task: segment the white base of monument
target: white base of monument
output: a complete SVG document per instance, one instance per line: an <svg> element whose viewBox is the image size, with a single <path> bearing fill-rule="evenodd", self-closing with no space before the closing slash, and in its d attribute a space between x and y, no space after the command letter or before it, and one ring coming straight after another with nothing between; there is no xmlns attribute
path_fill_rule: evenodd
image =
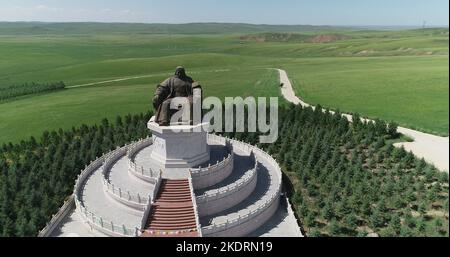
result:
<svg viewBox="0 0 450 257"><path fill-rule="evenodd" d="M196 167L209 161L210 159L210 150L207 141L207 133L204 128L207 128L208 124L202 124L193 126L189 125L169 126L166 127L160 126L152 120L148 123L148 127L151 131L153 136L153 149L150 157L164 168L191 168Z"/></svg>

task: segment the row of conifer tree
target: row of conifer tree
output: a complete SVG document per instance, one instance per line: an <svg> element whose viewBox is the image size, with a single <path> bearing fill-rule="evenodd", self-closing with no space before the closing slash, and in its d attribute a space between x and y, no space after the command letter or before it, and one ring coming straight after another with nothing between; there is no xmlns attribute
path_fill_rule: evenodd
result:
<svg viewBox="0 0 450 257"><path fill-rule="evenodd" d="M36 83L32 82L34 83L28 83L20 85L16 85L4 88L0 87L0 101L8 99L10 99L22 96L27 95L35 94L45 92L59 90L63 89L67 86L63 83L65 82L47 83Z"/></svg>
<svg viewBox="0 0 450 257"><path fill-rule="evenodd" d="M398 137L396 124L378 120L374 123L360 123L358 114L354 116L355 123L351 123L337 113L322 112L320 107L314 110L293 105L279 109L279 139L275 144L258 144L258 133L224 133L228 136L257 145L275 156L279 162L285 175L284 184L305 233L310 236L364 236L373 233L383 236L448 236L448 175L440 171L401 148L395 148L392 144ZM104 119L98 125L90 126L85 125L65 131L44 132L38 140L34 138L15 144L3 144L0 148L0 236L35 236L58 210L68 196L72 193L75 179L82 169L97 157L116 148L149 135L146 124L153 113L116 117L114 122Z"/></svg>

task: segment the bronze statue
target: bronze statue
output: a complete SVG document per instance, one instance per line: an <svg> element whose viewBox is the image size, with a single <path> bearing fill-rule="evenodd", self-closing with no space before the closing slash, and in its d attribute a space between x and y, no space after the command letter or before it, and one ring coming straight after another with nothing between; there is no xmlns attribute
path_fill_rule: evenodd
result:
<svg viewBox="0 0 450 257"><path fill-rule="evenodd" d="M175 75L165 80L165 81L158 85L153 99L153 105L156 111L155 122L161 126L169 126L171 118L178 110L171 110L170 106L173 99L177 97L184 97L188 98L192 110L193 96L193 89L200 89L201 91L201 86L194 82L192 78L186 75L185 67L180 66L176 68ZM192 111L190 116L192 117Z"/></svg>

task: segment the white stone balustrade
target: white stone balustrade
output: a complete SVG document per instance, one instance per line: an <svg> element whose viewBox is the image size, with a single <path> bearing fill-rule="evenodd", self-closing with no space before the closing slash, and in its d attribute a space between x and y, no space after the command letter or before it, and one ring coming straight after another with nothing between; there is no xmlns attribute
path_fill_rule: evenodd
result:
<svg viewBox="0 0 450 257"><path fill-rule="evenodd" d="M276 204L278 206L279 195L273 193L270 198L265 200L262 204L258 205L255 209L250 208L243 210L239 211L236 218L231 218L226 220L226 222L215 224L208 226L202 228L203 235L210 235L214 234L228 230L233 227L239 226L247 222L255 219L261 214L268 209Z"/></svg>
<svg viewBox="0 0 450 257"><path fill-rule="evenodd" d="M233 183L221 188L215 190L209 191L202 195L196 197L197 203L201 204L204 203L217 200L232 195L237 192L248 186L251 182L255 182L257 179L257 171L258 163L256 159L254 168L246 172L243 176Z"/></svg>
<svg viewBox="0 0 450 257"><path fill-rule="evenodd" d="M147 224L149 217L150 214L153 207L154 203L153 199L150 198L146 205L145 205L143 217L141 223L141 230L142 232L145 228ZM156 177L155 184L153 190L153 195L156 199L156 197L160 189L160 187L162 180L162 171L159 171L158 175Z"/></svg>
<svg viewBox="0 0 450 257"><path fill-rule="evenodd" d="M216 163L215 165L210 165L207 167L194 169L190 169L190 173L192 176L194 189L198 190L199 189L207 188L216 184L222 181L228 177L232 173L234 166L234 153L232 148L230 152L222 161Z"/></svg>
<svg viewBox="0 0 450 257"><path fill-rule="evenodd" d="M156 171L151 168L147 168L147 169L142 166L138 166L135 162L135 157L137 153L143 149L152 145L154 140L150 137L145 139L140 140L137 142L132 144L129 148L127 153L128 171L133 175L147 182L154 184L156 183L158 175L160 171Z"/></svg>
<svg viewBox="0 0 450 257"><path fill-rule="evenodd" d="M197 232L199 233L199 237L202 237L202 233L200 219L197 202L196 203L196 198L194 192L193 182L192 177L190 174L188 178L189 180L189 186L190 190L191 198L193 205L195 217L196 223Z"/></svg>
<svg viewBox="0 0 450 257"><path fill-rule="evenodd" d="M69 212L73 209L74 205L74 197L72 194L64 203L57 213L57 214L53 215L51 220L47 223L46 227L41 230L38 234L38 237L48 237L62 220L65 216L66 217Z"/></svg>
<svg viewBox="0 0 450 257"><path fill-rule="evenodd" d="M234 153L232 152L227 155L229 156L224 157L223 160L213 165L209 165L208 167L190 169L190 173L191 173L193 178L196 178L204 176L208 176L223 169L234 161Z"/></svg>
<svg viewBox="0 0 450 257"><path fill-rule="evenodd" d="M80 199L82 195L82 189L85 182L88 177L96 170L100 168L109 155L103 155L102 157L98 158L85 168L78 177L75 184L74 198L77 211L78 211L89 225L94 227L99 231L107 235L121 237L121 236L132 237L138 236L139 232L139 228L128 228L124 225L114 224L113 222L106 220L101 217L96 215L88 210L86 208Z"/></svg>
<svg viewBox="0 0 450 257"><path fill-rule="evenodd" d="M129 159L127 160L128 164L128 170L132 175L136 177L152 184L156 184L156 179L158 175L159 171L156 171L151 168L145 169L144 167L136 165L132 160Z"/></svg>
<svg viewBox="0 0 450 257"><path fill-rule="evenodd" d="M196 217L198 233L204 236L228 236L248 234L270 218L278 208L282 185L282 173L277 161L267 153L253 146L246 143L214 135L208 135L208 141L227 145L231 149L230 154L220 162L205 168L191 169L191 175L189 182ZM74 202L77 210L91 227L107 235L132 237L139 236L142 230L144 229L153 205L152 196L133 195L112 184L108 178L108 173L116 161L125 155L128 157L129 172L136 176L154 184L153 195L157 196L161 182L162 171L146 170L142 167L138 167L134 161L134 157L139 151L153 144L152 138L148 138L116 150L95 160L81 172L76 181L74 195ZM87 209L82 200L83 187L91 174L100 168L103 175L104 188L108 194L120 202L140 210L143 214L141 228L127 226L113 223ZM266 165L270 171L270 184L265 195L244 209L229 214L213 221L213 225L201 227L199 219L202 204L214 202L218 203L229 198L237 198L241 201L240 195L245 195L252 191L252 186L258 181L258 165ZM204 195L196 197L193 193L197 179L218 175L233 170L234 157L234 151L231 146L248 153L254 153L255 159L255 167L249 171L236 182L214 191L209 191ZM66 207L62 206L61 212ZM48 228L40 232L44 233ZM54 217L52 221L58 218Z"/></svg>
<svg viewBox="0 0 450 257"><path fill-rule="evenodd" d="M114 163L128 152L130 146L124 146L126 147L119 148L109 154L106 158L102 168L103 182L104 187L106 192L113 198L118 201L128 206L139 210L144 212L146 204L151 200L151 196L142 196L139 194L134 194L115 185L108 179L108 175Z"/></svg>
<svg viewBox="0 0 450 257"><path fill-rule="evenodd" d="M156 176L156 181L155 185L153 189L153 195L156 199L156 195L157 196L160 189L160 188L162 181L162 172L161 169L158 173L157 178Z"/></svg>
<svg viewBox="0 0 450 257"><path fill-rule="evenodd" d="M140 151L145 148L153 144L153 141L152 137L147 137L147 138L139 140L140 141L135 142L130 145L127 153L127 157L132 160L134 160L135 155Z"/></svg>
<svg viewBox="0 0 450 257"><path fill-rule="evenodd" d="M95 227L95 229L107 235L115 237L138 237L140 232L138 228L129 228L124 225L119 225L95 215L95 214L87 210L81 203L77 198L75 202L76 207L79 212L88 223L91 226Z"/></svg>
<svg viewBox="0 0 450 257"><path fill-rule="evenodd" d="M258 155L267 160L272 166L276 168L276 176L278 176L276 185L272 185L272 179L269 188L275 188L275 190L269 191L261 200L245 209L238 212L236 217L231 217L236 215L237 214L230 215L224 222L216 223L202 228L202 232L204 236L221 236L228 235L227 231L230 235L234 235L228 231L235 229L245 231L243 230L251 231L259 225L254 221L258 221L258 217L265 216L264 218L268 218L275 212L279 202L282 186L282 172L276 160L269 154L247 143L229 139L234 145L247 151L253 151L258 159ZM213 135L210 137L218 137Z"/></svg>
<svg viewBox="0 0 450 257"><path fill-rule="evenodd" d="M232 145L227 141L223 138L212 135L208 135L208 142L211 144L225 145L229 154L221 161L219 161L215 164L207 167L191 168L190 172L192 176L194 189L197 190L207 188L219 183L225 179L233 172L234 166L234 153Z"/></svg>

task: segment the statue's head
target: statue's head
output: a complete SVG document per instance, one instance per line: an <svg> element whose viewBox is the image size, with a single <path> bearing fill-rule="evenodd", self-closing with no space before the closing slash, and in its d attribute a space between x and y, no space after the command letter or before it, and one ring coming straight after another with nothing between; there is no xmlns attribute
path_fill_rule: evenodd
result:
<svg viewBox="0 0 450 257"><path fill-rule="evenodd" d="M184 67L180 66L179 65L176 69L175 74L177 76L180 78L185 78L186 76L186 71Z"/></svg>

